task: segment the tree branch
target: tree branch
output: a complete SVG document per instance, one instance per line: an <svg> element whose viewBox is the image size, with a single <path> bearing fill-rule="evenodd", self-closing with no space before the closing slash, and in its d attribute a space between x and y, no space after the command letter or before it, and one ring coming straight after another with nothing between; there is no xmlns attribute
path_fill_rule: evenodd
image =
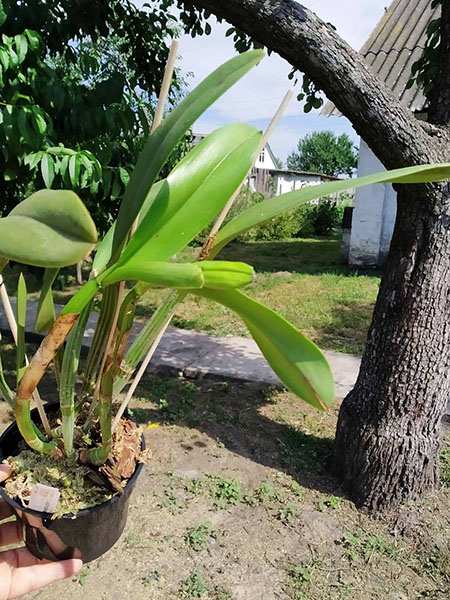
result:
<svg viewBox="0 0 450 600"><path fill-rule="evenodd" d="M293 0L203 0L180 0L185 6L205 9L237 27L287 60L291 65L308 74L343 114L349 118L358 133L365 140L387 168L396 168L433 161L442 161L444 144L439 143L439 136L430 137L427 131L408 109L402 105L379 79L373 75L363 57L342 40L333 28L319 19L314 13Z"/></svg>

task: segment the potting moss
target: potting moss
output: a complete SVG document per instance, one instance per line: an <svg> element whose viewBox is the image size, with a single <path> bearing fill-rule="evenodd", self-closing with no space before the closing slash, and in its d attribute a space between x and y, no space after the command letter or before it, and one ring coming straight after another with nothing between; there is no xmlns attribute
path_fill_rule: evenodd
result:
<svg viewBox="0 0 450 600"><path fill-rule="evenodd" d="M53 519L68 513L75 514L81 510L92 507L110 499L114 494L104 487L95 483L99 481L99 475L88 466L75 463L71 461L44 456L29 450L22 450L19 455L8 458L5 462L12 467L13 473L3 485L9 496L21 502L27 508L32 488L38 483L59 489L61 494Z"/></svg>

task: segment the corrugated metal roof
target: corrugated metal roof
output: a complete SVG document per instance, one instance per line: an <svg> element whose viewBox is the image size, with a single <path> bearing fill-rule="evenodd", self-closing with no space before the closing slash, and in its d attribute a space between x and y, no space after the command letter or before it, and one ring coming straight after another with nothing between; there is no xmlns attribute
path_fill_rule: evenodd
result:
<svg viewBox="0 0 450 600"><path fill-rule="evenodd" d="M438 17L440 13L440 7L431 10L431 0L394 0L369 38L360 51L371 67L373 72L392 90L399 100L414 112L421 112L425 107L426 100L421 90L415 85L409 89L405 88L411 76L412 65L420 58L426 41L426 29L431 20ZM328 102L322 111L324 116L341 116L341 114L332 102Z"/></svg>

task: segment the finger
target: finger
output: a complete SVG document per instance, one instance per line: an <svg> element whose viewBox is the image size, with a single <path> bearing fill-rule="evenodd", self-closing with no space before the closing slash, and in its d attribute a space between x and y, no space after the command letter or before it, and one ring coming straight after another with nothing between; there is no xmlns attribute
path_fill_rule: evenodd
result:
<svg viewBox="0 0 450 600"><path fill-rule="evenodd" d="M82 561L78 559L72 559L64 561L37 565L29 567L14 569L12 576L9 599L13 599L45 586L55 581L71 577L77 573L82 569Z"/></svg>
<svg viewBox="0 0 450 600"><path fill-rule="evenodd" d="M7 564L10 568L29 567L35 565L43 564L49 562L40 560L33 556L29 550L25 547L20 547L22 548L11 550L5 551L0 554L0 563Z"/></svg>
<svg viewBox="0 0 450 600"><path fill-rule="evenodd" d="M18 521L12 521L7 523L0 526L0 546L8 546L22 541L22 527Z"/></svg>
<svg viewBox="0 0 450 600"><path fill-rule="evenodd" d="M0 464L0 482L4 481L5 480L11 475L12 471L11 467L9 465L5 464Z"/></svg>

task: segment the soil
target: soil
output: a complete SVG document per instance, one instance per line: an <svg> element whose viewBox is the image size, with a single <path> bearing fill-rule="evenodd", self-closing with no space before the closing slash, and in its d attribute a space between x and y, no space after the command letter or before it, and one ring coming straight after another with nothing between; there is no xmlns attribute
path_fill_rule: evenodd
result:
<svg viewBox="0 0 450 600"><path fill-rule="evenodd" d="M97 600L202 598L208 600L342 599L375 600L448 599L450 587L450 444L443 446L443 487L391 514L375 518L357 511L327 469L338 408L321 415L285 391L206 381L192 381L151 377L142 382L132 408L134 416L145 425L146 438L154 456L145 467L132 497L127 528L115 547L88 567L76 578L31 594L26 598L78 600L81 595ZM7 406L0 402L0 429L11 421ZM40 391L50 401L54 386L50 385Z"/></svg>

